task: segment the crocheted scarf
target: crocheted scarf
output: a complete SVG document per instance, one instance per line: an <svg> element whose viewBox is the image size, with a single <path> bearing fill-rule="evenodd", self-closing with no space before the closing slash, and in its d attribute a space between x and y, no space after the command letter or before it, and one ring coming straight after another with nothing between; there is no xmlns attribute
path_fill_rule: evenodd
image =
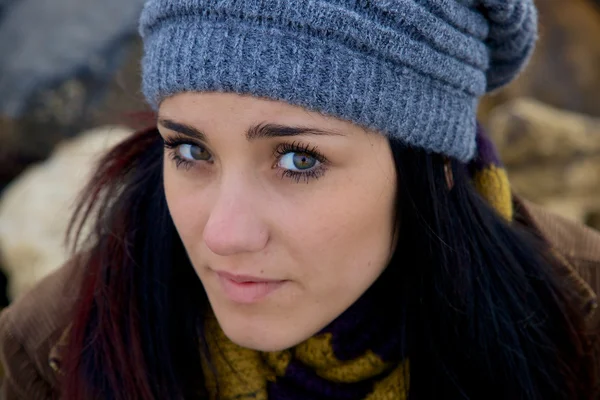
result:
<svg viewBox="0 0 600 400"><path fill-rule="evenodd" d="M376 288L372 287L355 303L319 333L293 348L275 352L261 352L240 347L229 340L222 331L214 315L208 315L205 324L206 341L210 354L210 366L204 357L203 363L206 387L212 400L402 400L407 398L409 379L409 361L401 359L402 349L397 328L392 326L383 309L374 305ZM513 213L510 189L506 173L500 162L494 146L478 126L477 139L478 154L468 166L475 186L479 192L504 218L511 219Z"/></svg>

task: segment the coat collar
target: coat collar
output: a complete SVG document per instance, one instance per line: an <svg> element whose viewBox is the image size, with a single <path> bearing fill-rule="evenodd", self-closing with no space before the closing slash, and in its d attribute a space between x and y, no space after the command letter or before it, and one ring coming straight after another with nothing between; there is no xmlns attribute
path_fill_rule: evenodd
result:
<svg viewBox="0 0 600 400"><path fill-rule="evenodd" d="M566 220L547 211L542 207L533 204L517 196L513 196L513 201L515 212L515 221L542 239L545 243L549 244L554 257L558 261L555 265L557 275L559 280L566 283L567 287L573 291L572 299L576 307L582 310L586 322L590 322L598 306L598 300L596 292L580 274L577 267L572 260L577 259L582 259L597 263L600 267L600 237L588 228ZM568 241L588 244L585 246L577 246Z"/></svg>

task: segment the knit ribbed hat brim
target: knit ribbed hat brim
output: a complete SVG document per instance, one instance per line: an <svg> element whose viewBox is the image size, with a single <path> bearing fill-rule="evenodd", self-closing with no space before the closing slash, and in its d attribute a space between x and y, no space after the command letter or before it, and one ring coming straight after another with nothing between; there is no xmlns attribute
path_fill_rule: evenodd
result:
<svg viewBox="0 0 600 400"><path fill-rule="evenodd" d="M459 159L470 159L476 145L474 140L476 99L458 90L452 90L406 68L394 68L390 65L353 52L348 49L305 36L289 37L276 30L265 31L251 26L230 26L205 22L200 24L178 21L164 24L145 39L147 52L144 59L143 87L147 99L156 109L162 99L177 93L189 91L210 91L233 92L284 101L353 122L400 139L411 145L449 154Z"/></svg>
<svg viewBox="0 0 600 400"><path fill-rule="evenodd" d="M523 67L530 55L537 36L537 13L531 0L358 0L148 0L139 25L146 49L143 61L143 92L154 109L168 96L187 91L212 91L231 92L284 101L358 124L399 140L406 144L466 161L474 155L477 105L482 95L511 81Z"/></svg>

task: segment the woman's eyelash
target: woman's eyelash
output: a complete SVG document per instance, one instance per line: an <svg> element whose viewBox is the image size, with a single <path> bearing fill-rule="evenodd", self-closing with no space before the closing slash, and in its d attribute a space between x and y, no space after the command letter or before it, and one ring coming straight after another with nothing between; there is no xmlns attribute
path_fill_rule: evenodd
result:
<svg viewBox="0 0 600 400"><path fill-rule="evenodd" d="M173 150L169 152L169 156L171 160L175 163L176 168L186 170L186 171L190 169L193 166L194 162L185 159L178 154L176 150Z"/></svg>
<svg viewBox="0 0 600 400"><path fill-rule="evenodd" d="M302 153L306 154L314 158L321 163L326 162L326 158L319 152L316 146L312 146L308 144L304 144L296 142L289 143L282 143L275 148L275 156L282 156L286 154L291 152Z"/></svg>
<svg viewBox="0 0 600 400"><path fill-rule="evenodd" d="M163 138L164 146L166 148L171 149L175 149L179 146L185 144L198 145L184 136L174 136L172 137Z"/></svg>
<svg viewBox="0 0 600 400"><path fill-rule="evenodd" d="M194 162L181 157L178 151L178 147L182 145L197 145L183 136L173 136L175 137L164 138L163 140L165 148L169 150L168 155L171 160L175 163L176 168L185 170L186 171L193 167Z"/></svg>
<svg viewBox="0 0 600 400"><path fill-rule="evenodd" d="M300 183L300 181L304 181L305 183L309 183L311 179L318 179L324 175L326 167L320 166L315 169L303 172L294 171L290 170L281 170L280 174L281 174L282 179L286 177L291 179L295 181L296 183Z"/></svg>

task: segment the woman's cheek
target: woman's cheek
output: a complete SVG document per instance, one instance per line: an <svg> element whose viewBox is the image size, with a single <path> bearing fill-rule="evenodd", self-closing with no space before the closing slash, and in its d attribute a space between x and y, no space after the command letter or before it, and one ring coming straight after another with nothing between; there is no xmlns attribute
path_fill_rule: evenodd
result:
<svg viewBox="0 0 600 400"><path fill-rule="evenodd" d="M203 227L204 223L208 218L209 211L207 197L201 188L195 185L191 185L184 179L178 175L178 171L165 171L165 176L164 185L167 204L173 222L182 240L187 248L189 242L201 240Z"/></svg>

